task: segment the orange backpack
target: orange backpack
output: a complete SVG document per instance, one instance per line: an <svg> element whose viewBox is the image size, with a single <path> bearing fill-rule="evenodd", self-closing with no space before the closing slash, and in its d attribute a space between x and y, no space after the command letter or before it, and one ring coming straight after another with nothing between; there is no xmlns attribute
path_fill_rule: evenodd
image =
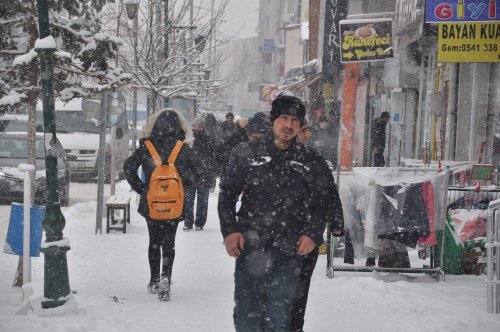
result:
<svg viewBox="0 0 500 332"><path fill-rule="evenodd" d="M154 220L167 220L176 219L182 216L184 201L184 191L182 181L175 166L175 162L183 145L183 141L177 141L168 159L167 164L163 164L160 156L150 140L146 140L145 145L153 158L156 166L150 178L148 187L147 200L149 211L149 217Z"/></svg>

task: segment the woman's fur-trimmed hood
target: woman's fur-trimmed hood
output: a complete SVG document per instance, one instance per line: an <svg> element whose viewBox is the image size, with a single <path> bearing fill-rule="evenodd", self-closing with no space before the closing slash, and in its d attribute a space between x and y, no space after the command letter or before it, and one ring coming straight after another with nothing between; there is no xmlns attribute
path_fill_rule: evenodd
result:
<svg viewBox="0 0 500 332"><path fill-rule="evenodd" d="M191 147L193 143L193 138L191 130L187 126L184 116L179 112L171 108L166 108L150 115L145 125L142 130L143 136L145 138L151 138L155 136L178 136L177 138L182 140ZM178 116L176 121L174 114ZM161 121L157 123L158 119Z"/></svg>

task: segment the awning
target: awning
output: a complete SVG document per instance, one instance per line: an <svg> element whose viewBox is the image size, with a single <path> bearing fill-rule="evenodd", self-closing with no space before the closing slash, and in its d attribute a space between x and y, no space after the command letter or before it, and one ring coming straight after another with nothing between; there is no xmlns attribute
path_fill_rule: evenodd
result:
<svg viewBox="0 0 500 332"><path fill-rule="evenodd" d="M319 79L321 78L321 74L316 74L316 75L309 77L301 79L295 82L279 86L278 88L278 92L289 91L297 95L301 93L306 87L308 87L314 83Z"/></svg>

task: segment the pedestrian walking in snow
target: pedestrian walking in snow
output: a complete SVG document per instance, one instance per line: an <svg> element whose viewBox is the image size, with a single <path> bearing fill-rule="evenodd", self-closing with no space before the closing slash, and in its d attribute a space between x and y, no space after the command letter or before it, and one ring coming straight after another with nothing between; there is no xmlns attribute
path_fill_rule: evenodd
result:
<svg viewBox="0 0 500 332"><path fill-rule="evenodd" d="M236 124L234 133L230 136L224 139L220 144L217 149L217 162L219 169L220 174L225 174L226 170L229 160L231 152L236 146L243 142L248 141L248 137L246 128L248 124L248 119L239 119Z"/></svg>
<svg viewBox="0 0 500 332"><path fill-rule="evenodd" d="M318 120L318 125L312 128L311 143L312 147L322 156L332 164L332 168L336 170L337 164L338 134L337 136L331 117L330 118L325 115L321 115Z"/></svg>
<svg viewBox="0 0 500 332"><path fill-rule="evenodd" d="M260 327L267 331L288 331L290 327L292 305L304 257L322 242L326 222L332 219L336 208L333 204L336 192L333 177L324 159L312 149L296 142L297 133L304 122L305 107L297 97L280 95L273 101L271 113L272 130L261 139L240 144L237 149L233 149L228 166L220 187L218 210L225 247L229 255L236 258L235 273L235 304L233 316L236 331L258 331ZM241 208L236 212L236 204L241 193Z"/></svg>
<svg viewBox="0 0 500 332"><path fill-rule="evenodd" d="M225 120L221 125L222 135L222 139L226 139L235 133L236 129L236 125L234 121L234 117L233 113L229 112L226 115Z"/></svg>
<svg viewBox="0 0 500 332"><path fill-rule="evenodd" d="M246 129L247 131L247 135L249 140L257 140L261 138L269 131L270 127L269 123L262 117L257 115L254 115L253 117L249 119L248 124Z"/></svg>
<svg viewBox="0 0 500 332"><path fill-rule="evenodd" d="M204 119L200 117L196 117L192 124L192 130L194 138L193 147L193 151L203 165L200 176L197 179L196 183L187 190L185 198L186 201L184 225L183 230L188 231L193 229L193 223L197 231L202 231L205 225L207 218L209 196L209 192L212 185L215 185L215 178L216 174L215 163L215 142L205 133L205 123ZM196 216L195 213L195 198L196 200Z"/></svg>
<svg viewBox="0 0 500 332"><path fill-rule="evenodd" d="M387 112L382 112L380 117L374 119L371 128L371 151L373 154L373 161L372 166L377 167L385 167L384 153L386 142L386 126L390 119L390 114Z"/></svg>
<svg viewBox="0 0 500 332"><path fill-rule="evenodd" d="M311 280L317 261L319 253L319 248L317 245L316 248L308 254L304 256L301 270L296 290L296 295L292 307L292 311L290 327L290 331L297 332L303 332L304 320L308 297ZM335 212L332 219L330 228L332 235L338 237L343 235L343 212L341 202L336 188L330 188L333 192L333 193ZM297 136L298 142L305 145L309 145L310 143L311 132L306 122L301 128Z"/></svg>
<svg viewBox="0 0 500 332"><path fill-rule="evenodd" d="M148 194L150 190L150 181L154 171L157 167L155 159L147 145L152 144L163 164L167 164L175 146L181 146L180 150L174 163L184 190L188 191L195 185L197 176L199 176L201 168L200 162L189 146L179 143L187 140L189 132L182 117L174 111L164 110L151 116L146 127L146 131L152 128L150 133L146 132L146 137L139 140L139 146L124 163L124 171L128 182L133 190L140 194L138 212L146 219L149 235L149 243L148 256L150 268L150 281L147 288L150 293L157 294L160 300L169 300L173 264L175 256L175 237L178 224L183 218L183 210L179 217L174 219L158 220L151 217ZM141 164L146 182L142 182L136 172Z"/></svg>

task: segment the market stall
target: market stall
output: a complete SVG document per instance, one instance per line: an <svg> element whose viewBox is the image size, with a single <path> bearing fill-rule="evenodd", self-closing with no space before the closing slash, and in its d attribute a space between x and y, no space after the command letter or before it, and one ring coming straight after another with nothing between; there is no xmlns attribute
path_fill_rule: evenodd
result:
<svg viewBox="0 0 500 332"><path fill-rule="evenodd" d="M437 233L443 230L447 204L448 170L440 171L434 168L414 168L404 167L368 168L358 167L349 172L342 173L339 178L339 192L343 207L345 225L355 258L363 258L378 257L380 265L382 257L393 257L380 266L362 266L353 264L335 265L334 253L330 256L327 274L333 278L333 271L357 271L362 272L371 271L417 273L426 273L438 278L444 275L439 263L436 267L432 256L429 267L411 267L408 262L400 262L398 257L404 257L407 248L428 248L431 256L438 254L438 261L442 260L442 251L436 254ZM392 258L397 261L391 263Z"/></svg>

